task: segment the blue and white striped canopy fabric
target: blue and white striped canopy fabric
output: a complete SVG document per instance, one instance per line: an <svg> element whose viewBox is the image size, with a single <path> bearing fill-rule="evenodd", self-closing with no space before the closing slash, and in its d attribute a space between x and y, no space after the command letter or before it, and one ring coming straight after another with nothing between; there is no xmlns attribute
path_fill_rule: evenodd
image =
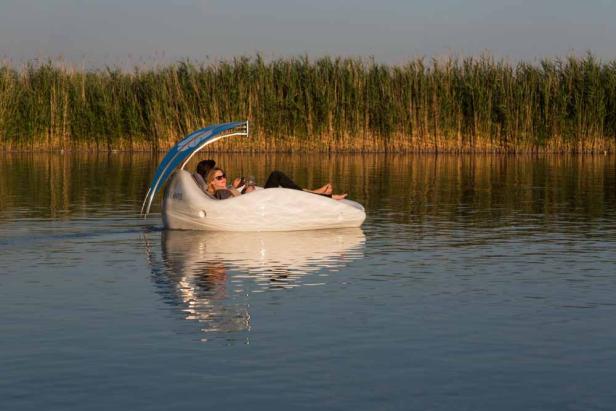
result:
<svg viewBox="0 0 616 411"><path fill-rule="evenodd" d="M184 166L187 161L197 152L207 145L226 137L241 135L248 136L248 122L244 121L212 125L196 131L185 137L169 150L159 165L156 171L152 182L147 193L143 203L141 212L147 216L154 198L157 193L176 168L180 165Z"/></svg>

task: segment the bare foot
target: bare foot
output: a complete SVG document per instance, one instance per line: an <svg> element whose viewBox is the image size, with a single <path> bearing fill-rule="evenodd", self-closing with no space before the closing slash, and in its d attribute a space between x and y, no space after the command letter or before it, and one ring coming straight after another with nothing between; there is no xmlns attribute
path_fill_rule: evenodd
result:
<svg viewBox="0 0 616 411"><path fill-rule="evenodd" d="M344 193L346 194L336 194L332 195L332 199L337 200L341 200L346 198L348 194Z"/></svg>

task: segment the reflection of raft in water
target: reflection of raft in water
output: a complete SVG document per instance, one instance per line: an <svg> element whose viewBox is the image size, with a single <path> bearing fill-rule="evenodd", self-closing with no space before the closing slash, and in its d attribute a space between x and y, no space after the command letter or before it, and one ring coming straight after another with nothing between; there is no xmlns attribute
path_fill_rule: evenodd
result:
<svg viewBox="0 0 616 411"><path fill-rule="evenodd" d="M237 122L210 126L187 136L169 151L159 166L144 202L143 209L146 215L149 211L153 198L179 165L180 170L175 173L165 192L162 209L163 221L166 228L223 231L288 231L336 228L359 227L366 218L365 210L359 203L349 200L336 201L330 198L298 190L279 188L261 190L226 200L218 200L210 198L202 191L188 172L183 169L193 155L207 145L222 138L237 135L248 135L248 122Z"/></svg>
<svg viewBox="0 0 616 411"><path fill-rule="evenodd" d="M164 300L182 312L187 320L200 322L203 332L227 332L249 330L251 321L248 304L240 296L245 296L249 291L256 292L272 289L291 288L303 285L316 285L309 274L320 270L322 274L340 269L350 262L363 257L365 237L360 228L291 232L257 232L237 233L231 232L205 233L201 231L188 231L168 230L161 233L161 258L146 240L146 248L154 282L158 293L164 296Z"/></svg>
<svg viewBox="0 0 616 411"><path fill-rule="evenodd" d="M255 274L267 274L284 272L299 276L317 270L338 268L350 261L362 257L365 237L361 229L357 228L335 230L304 231L291 233L281 232L223 233L208 234L197 231L167 231L163 233L163 253L168 264L172 264L174 271L184 277L193 275L203 269L204 263L223 263L228 267L234 267Z"/></svg>

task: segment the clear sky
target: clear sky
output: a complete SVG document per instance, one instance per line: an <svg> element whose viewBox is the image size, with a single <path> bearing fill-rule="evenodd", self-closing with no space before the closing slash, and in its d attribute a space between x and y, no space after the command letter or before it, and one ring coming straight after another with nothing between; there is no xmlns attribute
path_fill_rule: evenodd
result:
<svg viewBox="0 0 616 411"><path fill-rule="evenodd" d="M89 66L163 63L188 58L197 61L208 61L242 55L254 56L258 51L267 58L307 54L313 57L325 55L374 57L378 61L396 64L417 56L477 55L488 50L492 55L517 61L584 53L589 50L602 59L616 59L616 0L306 0L0 0L0 56L16 63L35 58L59 58Z"/></svg>

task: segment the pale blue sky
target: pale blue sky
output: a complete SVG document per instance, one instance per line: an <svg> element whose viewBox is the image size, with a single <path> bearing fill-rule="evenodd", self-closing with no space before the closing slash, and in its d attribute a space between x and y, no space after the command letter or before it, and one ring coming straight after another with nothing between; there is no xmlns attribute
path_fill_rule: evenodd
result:
<svg viewBox="0 0 616 411"><path fill-rule="evenodd" d="M268 58L305 54L315 57L329 55L374 57L378 62L399 63L416 56L478 55L487 50L495 56L514 60L582 54L589 49L602 59L616 59L616 0L409 0L312 0L308 1L286 0L46 0L0 0L0 55L18 63L27 59L63 57L72 62L93 65L123 65L162 63L186 58L201 61L244 55L254 56L258 51Z"/></svg>

